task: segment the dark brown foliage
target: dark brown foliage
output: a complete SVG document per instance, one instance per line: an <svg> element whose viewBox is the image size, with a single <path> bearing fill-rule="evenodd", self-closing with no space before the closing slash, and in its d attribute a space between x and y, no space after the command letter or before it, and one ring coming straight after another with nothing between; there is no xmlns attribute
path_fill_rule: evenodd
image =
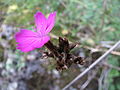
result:
<svg viewBox="0 0 120 90"><path fill-rule="evenodd" d="M55 58L57 60L57 64L56 69L60 71L62 71L64 69L68 69L73 63L83 65L84 61L82 57L76 56L75 55L70 53L70 51L77 45L75 44L70 44L66 38L63 38L59 37L59 45L58 46L52 45L54 44L50 41L44 45L50 50L50 52L46 52L44 53L45 55L43 56L51 57Z"/></svg>

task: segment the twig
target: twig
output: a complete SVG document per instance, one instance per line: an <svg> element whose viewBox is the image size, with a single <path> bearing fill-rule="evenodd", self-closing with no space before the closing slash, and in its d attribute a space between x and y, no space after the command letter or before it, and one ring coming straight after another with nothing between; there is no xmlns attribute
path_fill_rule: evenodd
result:
<svg viewBox="0 0 120 90"><path fill-rule="evenodd" d="M107 81L109 73L111 69L108 69L105 74L104 79L103 90L110 90L108 89L109 87L109 83Z"/></svg>
<svg viewBox="0 0 120 90"><path fill-rule="evenodd" d="M110 68L116 69L116 70L120 71L120 67L114 66L110 64L104 62L103 64Z"/></svg>
<svg viewBox="0 0 120 90"><path fill-rule="evenodd" d="M112 51L117 47L118 47L119 44L120 46L120 41L119 41L105 53L93 63L81 73L73 80L62 89L62 90L66 90L68 88L79 79L83 76L94 67L101 61L104 60L105 57L109 55L111 51Z"/></svg>
<svg viewBox="0 0 120 90"><path fill-rule="evenodd" d="M84 46L82 47L88 49L92 51L94 50L95 51L102 52L106 52L108 50L99 49L86 46ZM109 52L114 55L116 55L120 56L120 52L114 51ZM53 38L58 39L59 37L51 33L50 32L50 36ZM79 47L79 45L75 46L78 47ZM70 43L72 42L70 41L69 41Z"/></svg>
<svg viewBox="0 0 120 90"><path fill-rule="evenodd" d="M98 68L97 69L96 68L94 72L93 70L92 75L88 75L88 78L86 82L81 86L80 90L84 90L95 77L97 73L96 71Z"/></svg>
<svg viewBox="0 0 120 90"><path fill-rule="evenodd" d="M98 90L106 90L102 88L106 88L103 86L107 86L105 84L106 78L110 70L108 69L110 68L103 68L100 78L98 80L99 86Z"/></svg>
<svg viewBox="0 0 120 90"><path fill-rule="evenodd" d="M88 49L90 49L88 50L99 52L106 52L108 50L99 49L86 46L82 47ZM120 52L114 51L109 52L114 55L116 55L120 56Z"/></svg>
<svg viewBox="0 0 120 90"><path fill-rule="evenodd" d="M80 90L84 90L88 85L91 81L91 79L92 81L94 77L90 78L88 78L88 79L82 86Z"/></svg>

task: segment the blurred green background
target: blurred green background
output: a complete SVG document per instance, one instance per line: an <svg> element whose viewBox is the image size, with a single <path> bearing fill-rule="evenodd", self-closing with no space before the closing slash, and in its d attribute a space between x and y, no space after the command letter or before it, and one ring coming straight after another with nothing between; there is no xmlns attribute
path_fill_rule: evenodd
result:
<svg viewBox="0 0 120 90"><path fill-rule="evenodd" d="M86 47L94 48L102 50L99 52L103 52L109 48L120 39L120 0L0 0L0 33L6 33L2 36L1 34L0 41L0 57L1 62L7 61L6 57L3 57L4 54L6 49L11 50L13 50L9 52L14 52L14 54L18 56L18 59L19 63L18 67L23 67L24 65L24 61L19 60L19 55L26 55L26 54L22 53L15 49L15 45L16 43L13 37L15 32L19 31L21 27L22 28L28 29L32 29L34 25L34 14L38 11L39 11L43 12L47 17L50 12L57 11L57 14L55 26L51 33L52 40L56 42L57 41L54 37L54 35L57 37L62 36L67 38L71 41L73 42L77 42L81 43L81 47L85 48ZM120 90L120 73L118 68L118 70L114 69L110 69L106 82L108 83L108 89L106 89L102 88L101 90ZM120 67L120 55L119 53L108 56L108 60L107 63L116 66L116 67ZM8 25L6 28L10 28L11 25L13 27L12 31L7 32L5 31L5 26L3 25ZM10 32L12 32L12 34L10 34L12 39L11 40L9 34L6 38L6 34ZM7 44L3 42L4 39L8 41ZM8 45L9 44L11 46L6 47L4 44ZM49 66L48 68L53 69L53 67ZM69 81L73 79L72 77ZM91 54L89 53L87 52L87 54ZM118 52L120 51L119 49ZM62 87L64 86L63 84Z"/></svg>

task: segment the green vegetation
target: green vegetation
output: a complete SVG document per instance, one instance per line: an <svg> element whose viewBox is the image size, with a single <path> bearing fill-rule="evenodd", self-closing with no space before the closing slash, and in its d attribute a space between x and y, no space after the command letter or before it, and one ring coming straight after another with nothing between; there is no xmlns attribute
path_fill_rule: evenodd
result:
<svg viewBox="0 0 120 90"><path fill-rule="evenodd" d="M34 24L34 20L33 15L37 12L35 11L40 11L47 15L48 17L48 13L49 13L53 11L57 11L57 18L55 26L51 33L57 36L60 36L67 37L70 41L75 42L79 42L83 45L93 47L99 46L101 40L102 41L110 41L114 43L119 40L120 40L120 0L3 0L1 1L0 10L6 14L1 15L5 18L3 23L10 25L12 25L19 28L26 28L30 29L33 28ZM120 72L114 69L111 69L109 73L108 79L107 82L109 82L109 90L120 90L120 80L118 81L114 80L117 78L120 78ZM115 66L120 67L120 57L118 57L111 55L108 60L109 63ZM49 65L50 69L52 68ZM0 51L1 53L1 48ZM22 64L23 66L23 61Z"/></svg>

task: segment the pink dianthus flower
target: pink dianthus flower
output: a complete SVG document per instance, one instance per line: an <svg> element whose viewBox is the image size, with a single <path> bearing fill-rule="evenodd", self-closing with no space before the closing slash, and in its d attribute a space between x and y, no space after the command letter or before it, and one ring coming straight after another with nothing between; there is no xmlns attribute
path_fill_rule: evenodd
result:
<svg viewBox="0 0 120 90"><path fill-rule="evenodd" d="M25 29L21 29L19 33L18 31L15 35L16 42L18 43L17 45L17 49L18 49L23 52L28 52L33 50L37 48L40 48L46 43L50 40L50 36L48 34L52 29L54 26L56 14L56 12L50 13L50 14L47 19L41 12L37 12L34 16L35 20L35 25L36 27L34 31L29 30Z"/></svg>

